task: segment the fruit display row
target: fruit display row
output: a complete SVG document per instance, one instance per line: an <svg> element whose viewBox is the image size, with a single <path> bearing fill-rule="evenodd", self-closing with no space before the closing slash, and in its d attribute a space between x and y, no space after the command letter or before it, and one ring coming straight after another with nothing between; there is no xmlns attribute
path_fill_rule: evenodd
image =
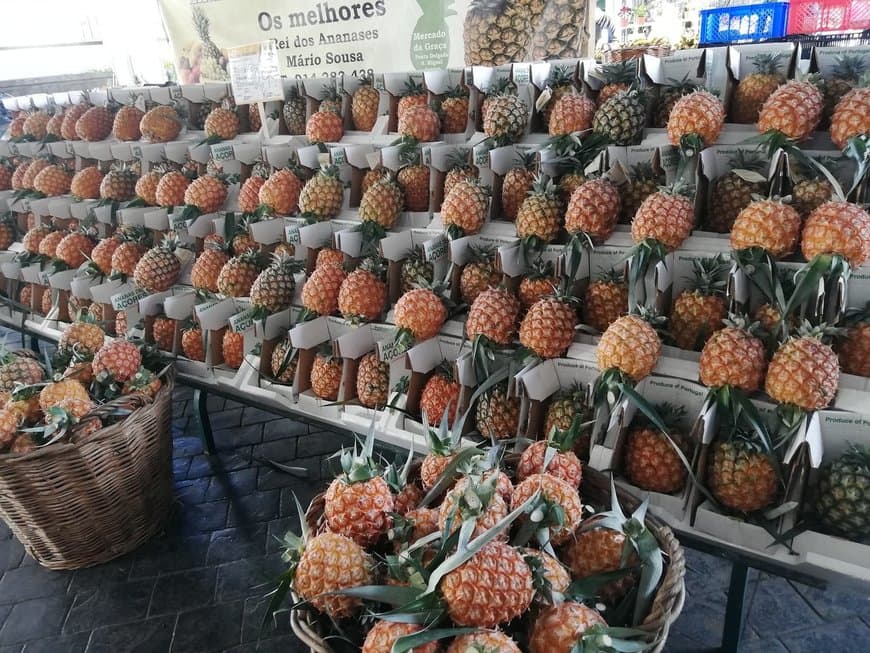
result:
<svg viewBox="0 0 870 653"><path fill-rule="evenodd" d="M652 497L652 509L683 525L734 542L725 525L744 519L737 543L801 564L823 549L832 569L862 558L867 533L860 506L866 491L842 493L850 472L866 477L866 453L847 444L867 445L860 415L866 394L866 261L870 252L870 218L856 200L864 190L861 162L835 172L818 153L859 152L868 132L865 88L857 85L832 108L829 133L819 131L826 97L815 79L781 80L759 107L755 128L726 125L724 104L707 90L685 90L670 110L665 132L642 131L649 109L635 89L618 90L596 108L585 86L575 85L553 102L550 124L567 114L573 125L562 136L532 138L533 116L547 109L545 94L532 105L518 95L516 83L482 100L483 132L466 131L462 142L434 142L428 129L442 120L429 105L396 102L397 130L387 127L381 143L261 135L254 159L238 160L236 139L228 159L214 146L197 162L197 141L185 143L190 161L154 161L144 147L124 164L72 149L72 170L39 156L39 143L16 143L11 162L7 250L0 261L16 320L24 307L47 314L39 327L52 330L84 311L118 334L135 334L175 357L180 368L314 416L365 429L374 417L379 438L407 445L430 434L446 413L448 426L470 409L461 437L546 441L556 453L575 448L592 469L615 469L621 485ZM479 395L473 389L501 373L501 381ZM790 533L785 543L772 546L769 532ZM562 440L551 429L561 411L560 431L576 431ZM477 96L470 85L469 110L474 124ZM825 466L821 482L805 471Z"/></svg>

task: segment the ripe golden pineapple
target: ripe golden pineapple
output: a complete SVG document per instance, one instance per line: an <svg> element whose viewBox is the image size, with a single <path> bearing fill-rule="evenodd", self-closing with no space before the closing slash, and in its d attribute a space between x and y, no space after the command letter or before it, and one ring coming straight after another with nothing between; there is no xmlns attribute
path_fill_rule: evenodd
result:
<svg viewBox="0 0 870 653"><path fill-rule="evenodd" d="M732 104L731 115L733 122L748 124L754 123L758 120L760 109L772 93L784 83L785 79L783 73L784 63L782 59L782 53L774 54L760 54L750 58L754 71L739 81L732 97Z"/></svg>
<svg viewBox="0 0 870 653"><path fill-rule="evenodd" d="M21 182L21 187L28 190L35 191L35 179L41 171L51 165L50 160L43 158L33 159L32 161L23 174Z"/></svg>
<svg viewBox="0 0 870 653"><path fill-rule="evenodd" d="M358 268L349 274L343 281L339 290L338 299L338 308L344 318L354 321L360 321L369 322L377 320L381 315L387 302L387 286L383 278L385 271L384 266L377 260L369 258Z"/></svg>
<svg viewBox="0 0 870 653"><path fill-rule="evenodd" d="M360 218L363 222L376 225L383 229L391 229L398 218L404 203L404 196L401 189L391 176L386 176L374 182L363 194L360 202L359 211Z"/></svg>
<svg viewBox="0 0 870 653"><path fill-rule="evenodd" d="M654 169L651 163L639 163L631 168L628 185L622 191L622 203L621 222L630 223L633 219L638 209L645 199L659 190L663 176L659 171Z"/></svg>
<svg viewBox="0 0 870 653"><path fill-rule="evenodd" d="M0 347L0 392L12 392L19 385L31 385L41 382L45 376L45 372L38 361L24 352L9 352L4 347Z"/></svg>
<svg viewBox="0 0 870 653"><path fill-rule="evenodd" d="M221 343L221 350L223 362L229 367L233 369L239 369L244 359L244 334L231 331L225 331Z"/></svg>
<svg viewBox="0 0 870 653"><path fill-rule="evenodd" d="M127 233L121 232L121 241L113 251L111 257L111 271L114 273L119 273L123 275L130 276L134 274L136 266L146 251L145 246L137 242L140 238L144 238L144 234L139 235L141 230L137 229Z"/></svg>
<svg viewBox="0 0 870 653"><path fill-rule="evenodd" d="M594 627L606 626L606 622L597 611L581 603L571 601L567 601L543 608L535 620L529 637L529 647L530 653L569 653L582 639L585 632Z"/></svg>
<svg viewBox="0 0 870 653"><path fill-rule="evenodd" d="M94 245L93 240L82 232L74 232L67 235L59 242L55 251L55 256L72 269L77 268L86 262L91 256Z"/></svg>
<svg viewBox="0 0 870 653"><path fill-rule="evenodd" d="M572 449L574 445L575 435L568 430L562 431L549 431L546 439L534 442L523 451L517 466L517 480L521 482L534 474L546 474L565 481L575 488L579 488L582 480L582 466L579 459Z"/></svg>
<svg viewBox="0 0 870 653"><path fill-rule="evenodd" d="M571 539L583 519L581 501L577 489L569 482L548 474L532 474L515 486L511 496L511 508L516 509L537 492L540 492L540 498L545 502L561 510L562 519L547 524L551 542L556 545L565 543Z"/></svg>
<svg viewBox="0 0 870 653"><path fill-rule="evenodd" d="M441 209L441 219L449 234L451 233L461 234L466 236L476 234L482 229L487 217L489 199L486 189L475 180L467 180L457 184L444 199Z"/></svg>
<svg viewBox="0 0 870 653"><path fill-rule="evenodd" d="M598 178L585 182L573 192L565 212L565 228L571 235L584 234L597 243L605 240L612 234L619 217L621 202L618 190L609 180Z"/></svg>
<svg viewBox="0 0 870 653"><path fill-rule="evenodd" d="M687 471L674 445L686 456L691 455L687 438L681 431L681 423L685 418L685 409L665 403L656 407L659 415L668 427L668 437L645 418L628 431L624 462L626 475L632 484L644 490L663 493L671 493L679 491L685 486Z"/></svg>
<svg viewBox="0 0 870 653"><path fill-rule="evenodd" d="M328 401L337 401L341 380L342 368L341 359L334 357L331 352L321 352L316 355L312 366L310 379L312 392L319 398Z"/></svg>
<svg viewBox="0 0 870 653"><path fill-rule="evenodd" d="M598 108L604 104L611 98L621 92L627 91L637 82L638 68L638 64L636 59L631 59L612 64L605 64L600 67L600 75L605 83L598 92L597 101Z"/></svg>
<svg viewBox="0 0 870 653"><path fill-rule="evenodd" d="M161 292L169 289L177 281L181 271L181 262L175 252L178 242L171 238L162 240L160 244L145 253L136 264L133 274L134 281L136 285L151 292Z"/></svg>
<svg viewBox="0 0 870 653"><path fill-rule="evenodd" d="M240 126L238 114L234 111L223 107L216 107L207 116L204 123L204 130L207 137L214 138L221 140L231 140L238 135Z"/></svg>
<svg viewBox="0 0 870 653"><path fill-rule="evenodd" d="M628 290L623 273L612 269L603 273L600 278L590 283L585 291L582 312L583 322L601 332L605 331L614 321L628 312Z"/></svg>
<svg viewBox="0 0 870 653"><path fill-rule="evenodd" d="M531 152L525 154L521 154L514 167L507 171L502 182L501 199L502 219L512 221L516 219L519 208L525 200L535 181L535 175L533 171L537 160L535 153ZM445 197L448 191L445 182Z"/></svg>
<svg viewBox="0 0 870 653"><path fill-rule="evenodd" d="M496 265L495 258L495 249L471 245L471 256L468 262L463 266L460 278L460 295L464 304L471 305L478 296L484 291L499 284L502 276Z"/></svg>
<svg viewBox="0 0 870 653"><path fill-rule="evenodd" d="M158 106L146 112L140 122L139 126L143 140L153 143L165 143L176 139L182 128L182 119L172 106Z"/></svg>
<svg viewBox="0 0 870 653"><path fill-rule="evenodd" d="M104 375L118 382L125 382L134 376L141 365L141 355L139 349L134 343L120 339L114 339L102 346L95 355L92 364L94 372L98 380Z"/></svg>
<svg viewBox="0 0 870 653"><path fill-rule="evenodd" d="M91 107L84 112L75 124L75 130L79 139L86 141L101 141L105 139L112 133L113 119L112 115L106 107Z"/></svg>
<svg viewBox="0 0 870 653"><path fill-rule="evenodd" d="M387 405L389 393L389 364L380 360L376 352L370 352L361 358L357 369L356 386L357 397L362 405L371 408L380 409Z"/></svg>
<svg viewBox="0 0 870 653"><path fill-rule="evenodd" d="M140 123L145 114L141 109L131 105L126 105L121 107L115 115L112 128L112 133L115 138L122 141L136 141L141 138Z"/></svg>
<svg viewBox="0 0 870 653"><path fill-rule="evenodd" d="M592 126L595 133L599 134L612 143L618 145L637 145L642 140L646 115L645 108L637 92L633 90L619 92L602 103L594 115Z"/></svg>
<svg viewBox="0 0 870 653"><path fill-rule="evenodd" d="M659 128L666 128L670 114L674 106L681 97L698 90L698 86L688 80L688 74L681 80L672 79L668 80L669 85L661 87L659 96L658 96L655 107L654 127Z"/></svg>
<svg viewBox="0 0 870 653"><path fill-rule="evenodd" d="M328 247L323 247L318 252L315 261L315 269L318 269L327 265L333 265L343 267L345 260L345 256L340 250Z"/></svg>
<svg viewBox="0 0 870 653"><path fill-rule="evenodd" d="M373 76L365 75L359 78L360 84L359 88L354 92L351 103L351 113L354 129L364 131L371 131L377 119L380 100L380 92L374 88L373 82L374 82Z"/></svg>
<svg viewBox="0 0 870 653"><path fill-rule="evenodd" d="M319 143L336 142L340 141L344 133L342 117L330 110L321 110L312 114L307 120L305 130L305 135L311 143Z"/></svg>
<svg viewBox="0 0 870 653"><path fill-rule="evenodd" d="M184 205L184 197L190 182L189 177L178 171L169 171L161 176L156 188L155 193L156 204L161 207L170 208L176 206Z"/></svg>
<svg viewBox="0 0 870 653"><path fill-rule="evenodd" d="M680 98L676 103L670 113L667 126L669 141L676 146L680 146L684 138L691 136L700 138L704 148L715 144L724 125L725 115L724 109L719 99L707 91L702 90L691 93Z"/></svg>
<svg viewBox="0 0 870 653"><path fill-rule="evenodd" d="M320 221L332 219L340 212L343 200L344 186L339 177L339 171L337 166L330 166L320 170L316 175L306 182L300 193L298 201L300 212L305 216L311 216Z"/></svg>
<svg viewBox="0 0 870 653"><path fill-rule="evenodd" d="M442 197L446 197L455 186L462 181L479 179L479 169L469 162L469 149L459 146L449 160L449 168L445 176L444 181ZM520 201L526 195L523 193Z"/></svg>
<svg viewBox="0 0 870 653"><path fill-rule="evenodd" d="M100 199L100 187L103 179L103 175L96 166L88 166L79 171L71 178L69 190L73 196L79 199Z"/></svg>
<svg viewBox="0 0 870 653"><path fill-rule="evenodd" d="M747 393L755 392L761 387L767 363L765 350L763 341L751 332L744 320L726 320L726 326L713 334L705 344L700 357L700 379L703 384L712 388L727 386L739 389Z"/></svg>
<svg viewBox="0 0 870 653"><path fill-rule="evenodd" d="M247 252L242 255L230 258L222 268L217 279L218 292L229 297L247 297L251 295L253 284L264 269L264 262L259 252Z"/></svg>
<svg viewBox="0 0 870 653"><path fill-rule="evenodd" d="M72 106L65 110L61 127L61 137L65 140L80 140L76 132L75 126L78 120L90 107L86 103L81 103Z"/></svg>
<svg viewBox="0 0 870 653"><path fill-rule="evenodd" d="M822 341L823 333L819 330L806 331L802 329L798 332L805 335L790 338L780 345L774 354L768 367L765 382L765 392L778 403L794 405L806 411L822 410L832 402L838 390L840 371L838 359L832 348Z"/></svg>
<svg viewBox="0 0 870 653"><path fill-rule="evenodd" d="M658 362L661 351L661 341L657 332L648 322L638 315L630 314L618 318L604 332L597 346L597 364L600 371L616 369L635 381L639 381L650 374Z"/></svg>
<svg viewBox="0 0 870 653"><path fill-rule="evenodd" d="M125 202L133 199L136 195L135 189L138 178L135 172L128 168L122 168L109 171L103 178L100 184L100 198L120 202Z"/></svg>
<svg viewBox="0 0 870 653"><path fill-rule="evenodd" d="M449 89L440 106L441 118L441 131L446 134L463 133L468 125L469 119L469 101L467 88L457 86Z"/></svg>
<svg viewBox="0 0 870 653"><path fill-rule="evenodd" d="M169 352L173 351L174 347L176 320L173 320L164 316L156 316L152 324L152 330L153 340L158 349Z"/></svg>
<svg viewBox="0 0 870 653"><path fill-rule="evenodd" d="M848 262L853 270L863 265L870 257L870 215L858 205L848 202L834 201L823 204L812 212L804 223L801 235L801 247L803 255L810 262L818 256L829 254L840 256Z"/></svg>
<svg viewBox="0 0 870 653"><path fill-rule="evenodd" d="M831 120L830 134L832 140L837 148L842 149L846 147L850 139L870 133L870 88L858 87L846 94L835 107Z"/></svg>
<svg viewBox="0 0 870 653"><path fill-rule="evenodd" d="M733 249L740 250L752 247L759 247L775 258L781 258L790 254L794 249L798 239L801 222L799 214L792 207L777 200L758 200L751 203L738 214L732 227L731 236L731 245Z"/></svg>
<svg viewBox="0 0 870 653"><path fill-rule="evenodd" d="M301 299L304 307L315 314L324 316L334 314L338 309L338 298L341 286L345 279L347 274L341 266L330 264L316 268L303 285Z"/></svg>
<svg viewBox="0 0 870 653"><path fill-rule="evenodd" d="M868 315L866 309L853 309L846 312L845 321L846 331L838 338L836 346L839 362L842 372L862 376L870 376L870 324L867 320Z"/></svg>
<svg viewBox="0 0 870 653"><path fill-rule="evenodd" d="M299 198L303 185L301 179L288 169L281 169L272 173L259 190L259 200L261 204L265 205L274 213L281 215L289 215L297 211Z"/></svg>
<svg viewBox="0 0 870 653"><path fill-rule="evenodd" d="M568 94L558 99L553 105L548 124L548 134L554 136L566 135L576 132L587 131L591 126L596 107L595 103L585 96L578 94Z"/></svg>
<svg viewBox="0 0 870 653"><path fill-rule="evenodd" d="M394 319L397 326L407 331L418 341L427 340L437 335L447 318L447 311L441 299L430 289L419 288L410 290L402 295L396 303L394 309Z"/></svg>
<svg viewBox="0 0 870 653"><path fill-rule="evenodd" d="M239 210L245 213L255 213L260 205L259 194L260 189L267 179L259 175L253 175L244 181L240 189L238 203L239 201Z"/></svg>
<svg viewBox="0 0 870 653"><path fill-rule="evenodd" d="M39 225L28 230L24 235L22 239L22 245L27 252L31 254L38 254L42 240L52 232L50 228L46 225Z"/></svg>
<svg viewBox="0 0 870 653"><path fill-rule="evenodd" d="M625 535L621 531L603 527L583 528L571 543L563 549L563 556L575 579L582 579L623 568L628 564L636 564L637 556L633 551L627 562L623 560L623 552L627 543ZM634 584L634 578L630 575L606 584L600 589L600 596L606 604L615 605Z"/></svg>
<svg viewBox="0 0 870 653"><path fill-rule="evenodd" d="M752 440L735 436L729 439L715 442L707 471L707 483L711 492L718 502L727 508L744 513L751 513L767 507L774 501L779 489L779 483L775 469L769 457Z"/></svg>
<svg viewBox="0 0 870 653"><path fill-rule="evenodd" d="M731 168L728 173L717 178L713 183L711 189L707 228L718 233L729 233L738 214L752 202L755 195L764 194L766 182L766 163L760 156L747 153L740 149L735 156L729 161Z"/></svg>
<svg viewBox="0 0 870 653"><path fill-rule="evenodd" d="M556 186L550 178L544 175L539 175L535 179L527 196L523 201L516 213L515 222L518 237L537 248L550 243L555 239L561 226L560 206L557 196Z"/></svg>
<svg viewBox="0 0 870 653"><path fill-rule="evenodd" d="M481 435L489 439L506 439L516 437L519 422L520 410L520 398L507 395L507 385L503 383L491 388L482 394L476 405L475 417L477 428Z"/></svg>
<svg viewBox="0 0 870 653"><path fill-rule="evenodd" d="M559 286L559 281L554 274L552 263L540 260L532 264L531 270L521 279L517 292L522 310L526 311L539 300L546 296L553 294Z"/></svg>
<svg viewBox="0 0 870 653"><path fill-rule="evenodd" d="M184 196L184 203L197 209L204 214L214 213L220 210L226 200L228 193L228 189L225 182L212 175L205 175L194 180L187 186Z"/></svg>
<svg viewBox="0 0 870 653"><path fill-rule="evenodd" d="M396 176L396 180L404 195L404 205L406 210L420 212L429 210L430 172L429 167L421 164L411 164L401 168Z"/></svg>
<svg viewBox="0 0 870 653"><path fill-rule="evenodd" d="M39 254L51 258L55 258L57 246L60 242L68 233L64 231L52 231L45 236L40 242L39 247Z"/></svg>
<svg viewBox="0 0 870 653"><path fill-rule="evenodd" d="M789 138L800 141L810 137L820 121L824 102L821 91L813 82L792 80L776 89L766 100L759 113L758 130L763 134L772 131L780 132Z"/></svg>
<svg viewBox="0 0 870 653"><path fill-rule="evenodd" d="M205 354L203 336L203 331L198 325L190 324L183 329L181 335L181 348L184 355L191 360L201 362L205 360Z"/></svg>
<svg viewBox="0 0 870 653"><path fill-rule="evenodd" d="M523 100L515 95L501 95L491 98L483 122L483 130L486 135L491 138L499 145L507 145L519 141L522 137L526 130L528 119L528 106Z"/></svg>
<svg viewBox="0 0 870 653"><path fill-rule="evenodd" d="M723 321L726 317L727 305L725 297L726 277L730 264L720 255L715 257L692 260L693 276L687 288L680 293L674 301L669 329L677 346L683 349L700 350L713 333L723 327Z"/></svg>
<svg viewBox="0 0 870 653"><path fill-rule="evenodd" d="M466 334L469 340L474 340L476 336L482 336L499 345L510 345L516 335L520 304L516 297L506 289L493 287L483 291L479 294L471 305L465 324Z"/></svg>
<svg viewBox="0 0 870 653"><path fill-rule="evenodd" d="M632 238L637 244L647 240L652 240L662 244L667 251L677 250L691 233L695 220L693 203L689 198L680 194L680 189L675 187L667 190L661 190L649 196L640 206L631 225Z"/></svg>
<svg viewBox="0 0 870 653"><path fill-rule="evenodd" d="M47 197L57 196L65 194L70 191L70 186L71 178L64 168L58 165L48 165L39 172L34 179L33 186L35 191Z"/></svg>
<svg viewBox="0 0 870 653"><path fill-rule="evenodd" d="M382 620L378 620L367 634L362 647L362 653L386 653L393 650L393 646L399 638L421 632L422 626L414 624L406 624ZM415 646L413 650L422 653L439 653L440 648L437 642L430 642L423 645Z"/></svg>
<svg viewBox="0 0 870 653"><path fill-rule="evenodd" d="M37 141L45 138L47 131L47 126L51 117L46 111L36 111L29 115L25 120L23 124L23 135Z"/></svg>
<svg viewBox="0 0 870 653"><path fill-rule="evenodd" d="M831 72L831 76L825 80L824 91L825 106L823 112L823 117L826 123L829 123L834 110L839 103L851 90L860 85L861 78L866 71L868 62L866 56L860 55L855 56L849 55L842 55L835 58L836 63Z"/></svg>
<svg viewBox="0 0 870 653"><path fill-rule="evenodd" d="M420 142L434 141L438 139L441 129L440 120L437 113L427 105L415 105L407 108L400 115L398 121L398 133L404 137L410 138Z"/></svg>
<svg viewBox="0 0 870 653"><path fill-rule="evenodd" d="M519 339L522 345L541 358L555 358L563 355L574 339L574 332L577 322L576 310L565 297L550 296L540 300L530 307L522 321L519 330Z"/></svg>

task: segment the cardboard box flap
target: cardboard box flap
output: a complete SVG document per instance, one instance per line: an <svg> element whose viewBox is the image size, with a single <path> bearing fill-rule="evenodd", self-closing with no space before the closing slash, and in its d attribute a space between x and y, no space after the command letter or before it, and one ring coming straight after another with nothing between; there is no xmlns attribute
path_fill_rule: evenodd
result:
<svg viewBox="0 0 870 653"><path fill-rule="evenodd" d="M249 230L253 239L257 242L263 244L271 244L281 242L285 228L284 221L279 219L273 219L253 223L249 226Z"/></svg>
<svg viewBox="0 0 870 653"><path fill-rule="evenodd" d="M168 318L178 320L184 320L188 318L192 315L194 307L199 300L194 291L186 291L181 293L168 296L164 299L163 306L164 313Z"/></svg>
<svg viewBox="0 0 870 653"><path fill-rule="evenodd" d="M172 290L151 294L140 298L138 303L139 307L139 312L143 315L147 316L158 315L164 312L164 301L172 296ZM115 310L125 310L120 305Z"/></svg>
<svg viewBox="0 0 870 653"><path fill-rule="evenodd" d="M643 56L643 70L653 83L661 85L673 85L674 80L679 81L685 80L699 84L703 81L706 72L705 49L690 49L686 50L680 50L666 57L658 57L647 54Z"/></svg>
<svg viewBox="0 0 870 653"><path fill-rule="evenodd" d="M298 228L301 245L310 249L317 249L326 246L331 246L333 239L333 227L331 222L320 222Z"/></svg>
<svg viewBox="0 0 870 653"><path fill-rule="evenodd" d="M77 270L65 270L53 274L49 276L49 285L53 288L67 291L71 290L71 282L77 273Z"/></svg>
<svg viewBox="0 0 870 653"><path fill-rule="evenodd" d="M237 309L234 301L230 298L226 298L221 300L217 300L195 305L194 309L198 320L204 330L212 331L220 329L226 326L228 318L236 313Z"/></svg>
<svg viewBox="0 0 870 653"><path fill-rule="evenodd" d="M87 299L92 299L91 289L93 281L90 277L74 277L70 283L70 289L73 296L78 298Z"/></svg>
<svg viewBox="0 0 870 653"><path fill-rule="evenodd" d="M326 341L331 340L326 318L324 317L318 317L316 319L298 324L289 330L288 334L291 342L294 347L300 349L311 349Z"/></svg>
<svg viewBox="0 0 870 653"><path fill-rule="evenodd" d="M752 73L755 69L753 65L754 57L760 54L781 54L782 65L780 69L789 79L793 76L797 50L795 42L770 42L768 43L742 44L729 46L728 54L729 68L735 79L739 80Z"/></svg>
<svg viewBox="0 0 870 653"><path fill-rule="evenodd" d="M338 337L335 341L335 347L338 354L341 358L357 359L373 350L376 345L374 334L369 324L364 324Z"/></svg>
<svg viewBox="0 0 870 653"><path fill-rule="evenodd" d="M189 154L190 154L190 147L191 143L188 141L174 141L163 144L165 158L173 162L182 164L186 162Z"/></svg>
<svg viewBox="0 0 870 653"><path fill-rule="evenodd" d="M286 309L270 315L264 319L254 321L254 333L256 338L263 340L274 340L286 333L291 324L291 309Z"/></svg>
<svg viewBox="0 0 870 653"><path fill-rule="evenodd" d="M129 282L125 283L118 279L114 279L98 285L91 286L90 291L94 302L105 304L110 304L112 296L133 289L133 285Z"/></svg>

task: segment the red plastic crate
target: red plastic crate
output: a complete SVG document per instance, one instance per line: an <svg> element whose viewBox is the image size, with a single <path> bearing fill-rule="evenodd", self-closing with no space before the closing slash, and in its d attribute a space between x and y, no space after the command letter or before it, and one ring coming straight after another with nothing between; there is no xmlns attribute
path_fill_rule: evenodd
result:
<svg viewBox="0 0 870 653"><path fill-rule="evenodd" d="M820 32L851 31L863 30L870 28L870 0L791 0L789 10L787 30L787 34L812 34Z"/></svg>

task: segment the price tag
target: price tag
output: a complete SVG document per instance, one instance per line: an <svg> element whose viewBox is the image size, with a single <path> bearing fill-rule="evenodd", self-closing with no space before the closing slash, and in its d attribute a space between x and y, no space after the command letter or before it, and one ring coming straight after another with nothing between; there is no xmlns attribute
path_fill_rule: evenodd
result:
<svg viewBox="0 0 870 653"><path fill-rule="evenodd" d="M211 156L213 161L221 161L232 160L234 157L234 152L232 144L226 143L221 143L217 144L211 145Z"/></svg>
<svg viewBox="0 0 870 653"><path fill-rule="evenodd" d="M485 147L475 147L473 151L474 163L475 166L488 168L490 164L489 161L489 150Z"/></svg>
<svg viewBox="0 0 870 653"><path fill-rule="evenodd" d="M253 323L254 309L250 308L229 318L229 325L232 331L240 333L245 331L253 327Z"/></svg>
<svg viewBox="0 0 870 653"><path fill-rule="evenodd" d="M377 350L380 361L385 362L390 362L397 359L409 350L410 342L400 343L395 340L385 340L377 342Z"/></svg>
<svg viewBox="0 0 870 653"><path fill-rule="evenodd" d="M49 284L49 273L44 271L40 273L40 280L42 285L48 286Z"/></svg>
<svg viewBox="0 0 870 653"><path fill-rule="evenodd" d="M137 144L133 144L132 146L131 144L131 151L132 155L136 158L141 158L142 156L142 150L141 146ZM69 144L71 148L71 143L69 143Z"/></svg>
<svg viewBox="0 0 870 653"><path fill-rule="evenodd" d="M285 225L285 239L287 243L295 246L299 244L301 239L299 229L299 225L295 224Z"/></svg>
<svg viewBox="0 0 870 653"><path fill-rule="evenodd" d="M373 85L376 90L380 91L384 91L386 90L384 78L383 74L378 74L374 76L374 81Z"/></svg>
<svg viewBox="0 0 870 653"><path fill-rule="evenodd" d="M530 69L528 65L521 65L515 64L513 67L513 79L516 84L530 84L531 78Z"/></svg>
<svg viewBox="0 0 870 653"><path fill-rule="evenodd" d="M345 150L342 148L335 148L331 150L332 163L336 165L341 165L345 163L346 159Z"/></svg>
<svg viewBox="0 0 870 653"><path fill-rule="evenodd" d="M234 97L237 104L249 104L266 101L283 100L283 88L277 50L273 41L265 41L258 43L229 49L228 67Z"/></svg>
<svg viewBox="0 0 870 653"><path fill-rule="evenodd" d="M67 154L72 155L74 154L74 150L72 141L65 141L64 147Z"/></svg>
<svg viewBox="0 0 870 653"><path fill-rule="evenodd" d="M444 237L428 240L423 243L423 251L426 262L435 262L443 259L447 257L447 241Z"/></svg>
<svg viewBox="0 0 870 653"><path fill-rule="evenodd" d="M184 217L183 212L174 212L171 217L170 221L170 225L173 230L178 230L187 229L188 225L188 221Z"/></svg>
<svg viewBox="0 0 870 653"><path fill-rule="evenodd" d="M148 291L140 288L136 288L126 292L111 296L111 302L112 306L115 311L123 311L137 303L140 300L149 295Z"/></svg>
<svg viewBox="0 0 870 653"><path fill-rule="evenodd" d="M431 148L427 147L422 149L422 161L423 165L427 166L431 166L432 161Z"/></svg>
<svg viewBox="0 0 870 653"><path fill-rule="evenodd" d="M18 144L10 141L8 144L9 151L12 155L16 156L20 154L18 146Z"/></svg>
<svg viewBox="0 0 870 653"><path fill-rule="evenodd" d="M171 99L176 100L180 99L182 96L182 90L180 86L169 86L169 95Z"/></svg>

